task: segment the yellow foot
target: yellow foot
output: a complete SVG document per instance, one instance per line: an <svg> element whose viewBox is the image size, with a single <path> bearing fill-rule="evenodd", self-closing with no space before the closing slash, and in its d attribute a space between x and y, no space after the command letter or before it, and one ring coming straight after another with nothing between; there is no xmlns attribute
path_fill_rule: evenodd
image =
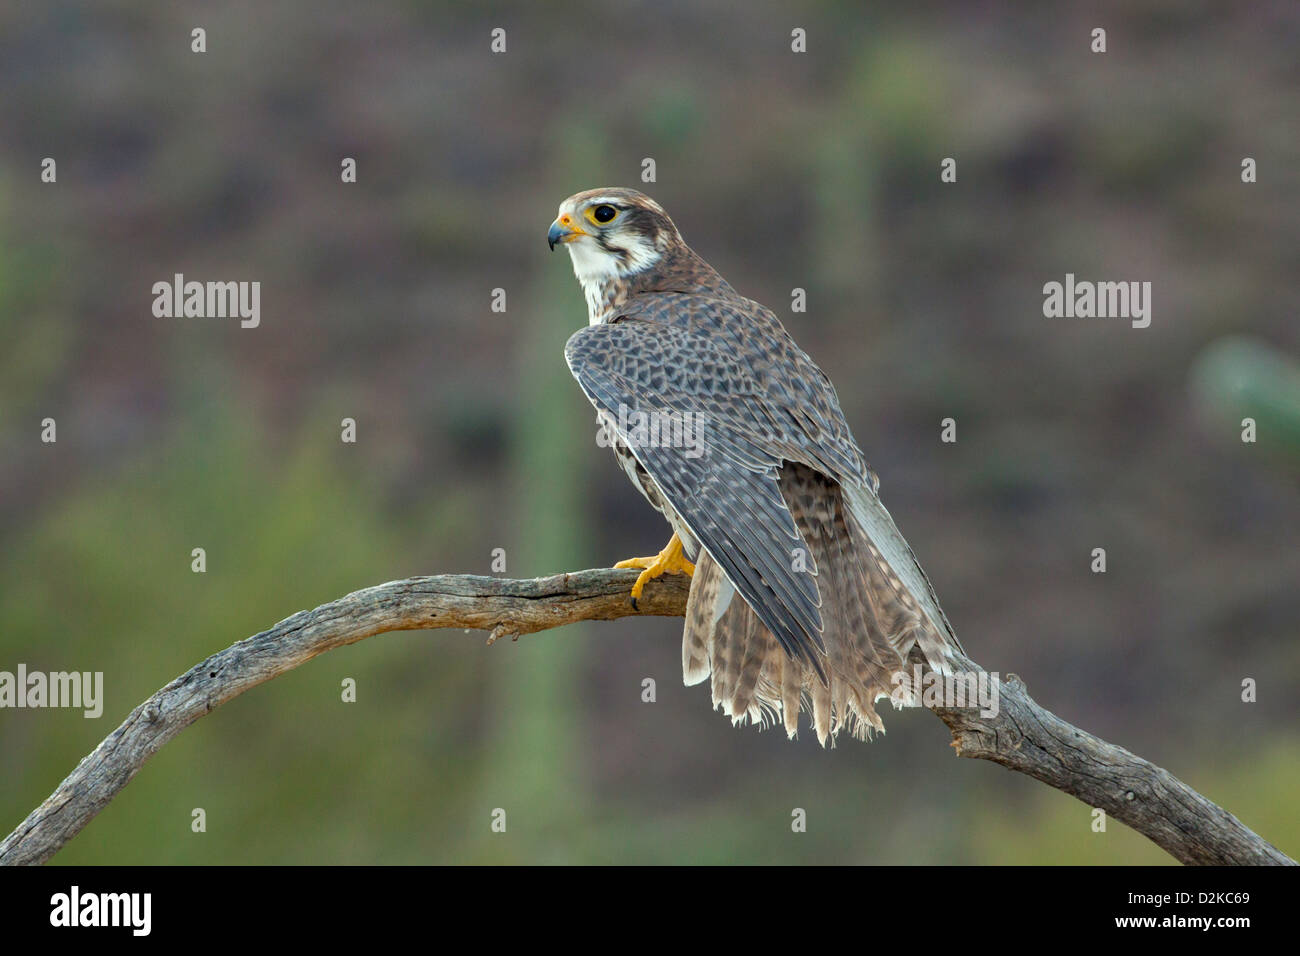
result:
<svg viewBox="0 0 1300 956"><path fill-rule="evenodd" d="M683 573L689 576L694 574L695 565L685 558L682 544L678 535L674 533L667 545L656 557L633 558L618 562L614 567L619 569L632 568L643 569L631 591L631 601L633 608L637 608L637 603L647 582L666 573Z"/></svg>

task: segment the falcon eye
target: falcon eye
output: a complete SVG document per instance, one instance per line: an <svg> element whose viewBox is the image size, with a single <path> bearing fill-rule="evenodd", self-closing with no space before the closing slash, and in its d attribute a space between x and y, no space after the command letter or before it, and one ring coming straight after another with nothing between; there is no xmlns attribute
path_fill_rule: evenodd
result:
<svg viewBox="0 0 1300 956"><path fill-rule="evenodd" d="M593 222L600 224L606 224L614 220L618 214L618 209L611 205L603 204L595 207L587 212L589 217Z"/></svg>

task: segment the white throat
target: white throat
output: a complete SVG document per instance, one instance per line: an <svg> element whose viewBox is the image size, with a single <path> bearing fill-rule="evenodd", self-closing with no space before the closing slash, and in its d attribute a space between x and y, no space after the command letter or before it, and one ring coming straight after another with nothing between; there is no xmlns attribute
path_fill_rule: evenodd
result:
<svg viewBox="0 0 1300 956"><path fill-rule="evenodd" d="M582 238L566 244L571 257L575 275L582 286L589 310L589 325L601 324L610 305L605 299L609 284L614 281L628 278L654 265L661 258L661 252L651 242L639 237L629 239L625 257L606 252L593 238Z"/></svg>

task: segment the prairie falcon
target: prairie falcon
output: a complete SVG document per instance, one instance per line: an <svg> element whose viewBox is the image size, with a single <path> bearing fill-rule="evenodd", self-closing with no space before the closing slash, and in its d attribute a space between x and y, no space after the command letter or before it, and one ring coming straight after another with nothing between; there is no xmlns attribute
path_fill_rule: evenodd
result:
<svg viewBox="0 0 1300 956"><path fill-rule="evenodd" d="M635 603L647 581L664 573L693 574L683 636L683 676L687 686L711 677L713 703L736 722L781 723L793 738L802 706L810 709L813 729L823 745L843 728L861 739L884 727L873 706L881 697L912 703L909 686L901 677L914 650L940 673L949 671L960 646L923 571L877 496L878 483L848 427L829 379L794 342L771 311L739 294L686 244L663 208L639 191L608 186L566 198L548 232L549 247L565 244L588 304L589 325L575 333L564 346L568 365L593 406L625 472L672 526L674 534L660 555L618 563L643 569L631 593Z"/></svg>

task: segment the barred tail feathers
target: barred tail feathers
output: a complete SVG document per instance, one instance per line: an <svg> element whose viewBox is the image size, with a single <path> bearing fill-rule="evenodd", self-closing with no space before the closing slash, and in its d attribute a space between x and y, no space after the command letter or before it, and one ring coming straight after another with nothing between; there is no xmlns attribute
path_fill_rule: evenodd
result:
<svg viewBox="0 0 1300 956"><path fill-rule="evenodd" d="M718 564L704 550L700 553L688 603L683 638L683 678L689 686L710 677L713 703L736 723L781 724L793 739L801 710L809 713L815 734L823 746L843 729L861 740L885 728L873 705L884 696L900 707L908 698L906 683L898 680L915 645L934 670L947 674L961 649L914 557L875 494L866 488L842 486L808 467L787 464L782 472L781 489L808 550L808 567L816 574L823 620L821 665L828 678L824 683L810 663L789 657L743 599L738 599Z"/></svg>

